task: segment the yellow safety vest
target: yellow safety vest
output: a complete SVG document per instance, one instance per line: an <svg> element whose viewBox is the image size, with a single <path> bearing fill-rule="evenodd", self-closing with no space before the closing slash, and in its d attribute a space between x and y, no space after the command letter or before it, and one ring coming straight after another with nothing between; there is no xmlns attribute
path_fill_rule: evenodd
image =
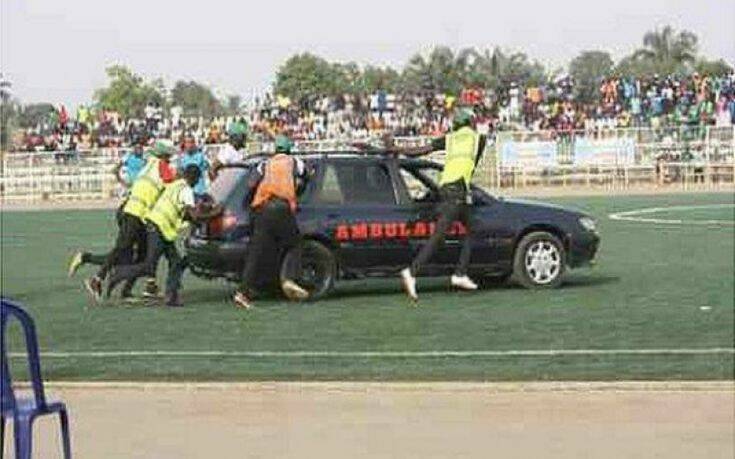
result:
<svg viewBox="0 0 735 459"><path fill-rule="evenodd" d="M179 232L185 225L183 218L184 207L181 203L179 195L185 188L189 186L184 179L179 179L167 185L163 192L151 210L147 214L146 219L158 227L165 240L170 241L174 241L177 237Z"/></svg>
<svg viewBox="0 0 735 459"><path fill-rule="evenodd" d="M137 217L143 219L156 202L165 187L159 173L159 159L152 156L148 158L146 165L132 185L127 201L123 209L123 212Z"/></svg>
<svg viewBox="0 0 735 459"><path fill-rule="evenodd" d="M463 127L458 130L446 135L446 156L444 168L440 180L440 185L448 184L463 179L468 188L469 187L475 167L475 163L479 148L480 135L469 127Z"/></svg>

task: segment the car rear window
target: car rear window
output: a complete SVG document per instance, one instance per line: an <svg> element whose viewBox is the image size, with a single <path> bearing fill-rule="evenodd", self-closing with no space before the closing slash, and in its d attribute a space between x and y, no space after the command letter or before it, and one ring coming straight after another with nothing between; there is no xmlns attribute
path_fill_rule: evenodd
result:
<svg viewBox="0 0 735 459"><path fill-rule="evenodd" d="M212 182L211 189L211 193L215 201L223 204L230 205L236 196L235 195L242 195L241 201L244 197L246 187L244 183L244 177L249 172L249 168L241 168L225 168L220 170L216 179ZM242 193L235 193L240 190Z"/></svg>

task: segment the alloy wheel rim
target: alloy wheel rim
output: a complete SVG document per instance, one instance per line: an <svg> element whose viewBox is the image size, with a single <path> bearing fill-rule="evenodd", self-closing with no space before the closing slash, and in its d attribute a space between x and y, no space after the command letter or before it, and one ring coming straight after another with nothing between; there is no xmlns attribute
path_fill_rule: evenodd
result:
<svg viewBox="0 0 735 459"><path fill-rule="evenodd" d="M525 257L525 269L529 276L536 284L543 285L553 282L559 276L561 265L561 255L559 250L556 245L549 241L536 241L526 250Z"/></svg>

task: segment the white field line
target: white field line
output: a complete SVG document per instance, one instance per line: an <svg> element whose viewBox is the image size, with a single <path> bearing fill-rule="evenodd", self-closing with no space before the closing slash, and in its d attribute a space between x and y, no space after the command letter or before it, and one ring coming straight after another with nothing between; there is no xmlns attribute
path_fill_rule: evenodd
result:
<svg viewBox="0 0 735 459"><path fill-rule="evenodd" d="M502 357L538 357L571 356L640 355L735 355L735 348L680 348L676 349L587 349L523 350L431 351L89 351L67 352L42 352L40 357L62 359L85 358L126 358L171 357L209 358L216 357L261 358L442 358L449 357L460 358L483 357L493 358ZM24 353L9 353L11 358L25 357Z"/></svg>
<svg viewBox="0 0 735 459"><path fill-rule="evenodd" d="M637 209L628 211L613 213L607 216L612 220L641 222L646 223L688 225L720 225L731 226L735 225L735 221L731 220L692 220L670 219L663 219L640 217L638 215L646 215L666 211L681 211L697 209L718 208L731 208L735 209L735 204L711 204L709 205L694 205L672 206Z"/></svg>
<svg viewBox="0 0 735 459"><path fill-rule="evenodd" d="M719 380L697 381L561 381L478 382L460 381L416 381L412 382L380 381L297 381L211 382L195 381L167 382L135 381L44 381L45 387L54 390L102 390L193 391L197 390L230 391L262 393L346 393L386 392L397 393L432 393L449 392L453 394L464 393L518 393L551 392L703 392L711 393L726 392L735 394L735 381ZM21 382L17 385L23 389L29 389L31 385L26 382Z"/></svg>

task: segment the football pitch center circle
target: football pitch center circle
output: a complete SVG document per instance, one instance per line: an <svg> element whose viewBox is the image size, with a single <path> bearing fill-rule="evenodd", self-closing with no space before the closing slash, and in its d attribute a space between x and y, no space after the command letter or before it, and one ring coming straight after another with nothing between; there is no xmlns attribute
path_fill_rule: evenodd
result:
<svg viewBox="0 0 735 459"><path fill-rule="evenodd" d="M682 225L699 225L722 226L735 226L735 219L726 220L720 219L705 219L701 220L693 219L674 219L649 217L647 216L668 212L683 212L700 209L735 209L735 204L710 204L706 205L691 205L667 206L637 209L609 214L608 218L612 220L659 224Z"/></svg>

